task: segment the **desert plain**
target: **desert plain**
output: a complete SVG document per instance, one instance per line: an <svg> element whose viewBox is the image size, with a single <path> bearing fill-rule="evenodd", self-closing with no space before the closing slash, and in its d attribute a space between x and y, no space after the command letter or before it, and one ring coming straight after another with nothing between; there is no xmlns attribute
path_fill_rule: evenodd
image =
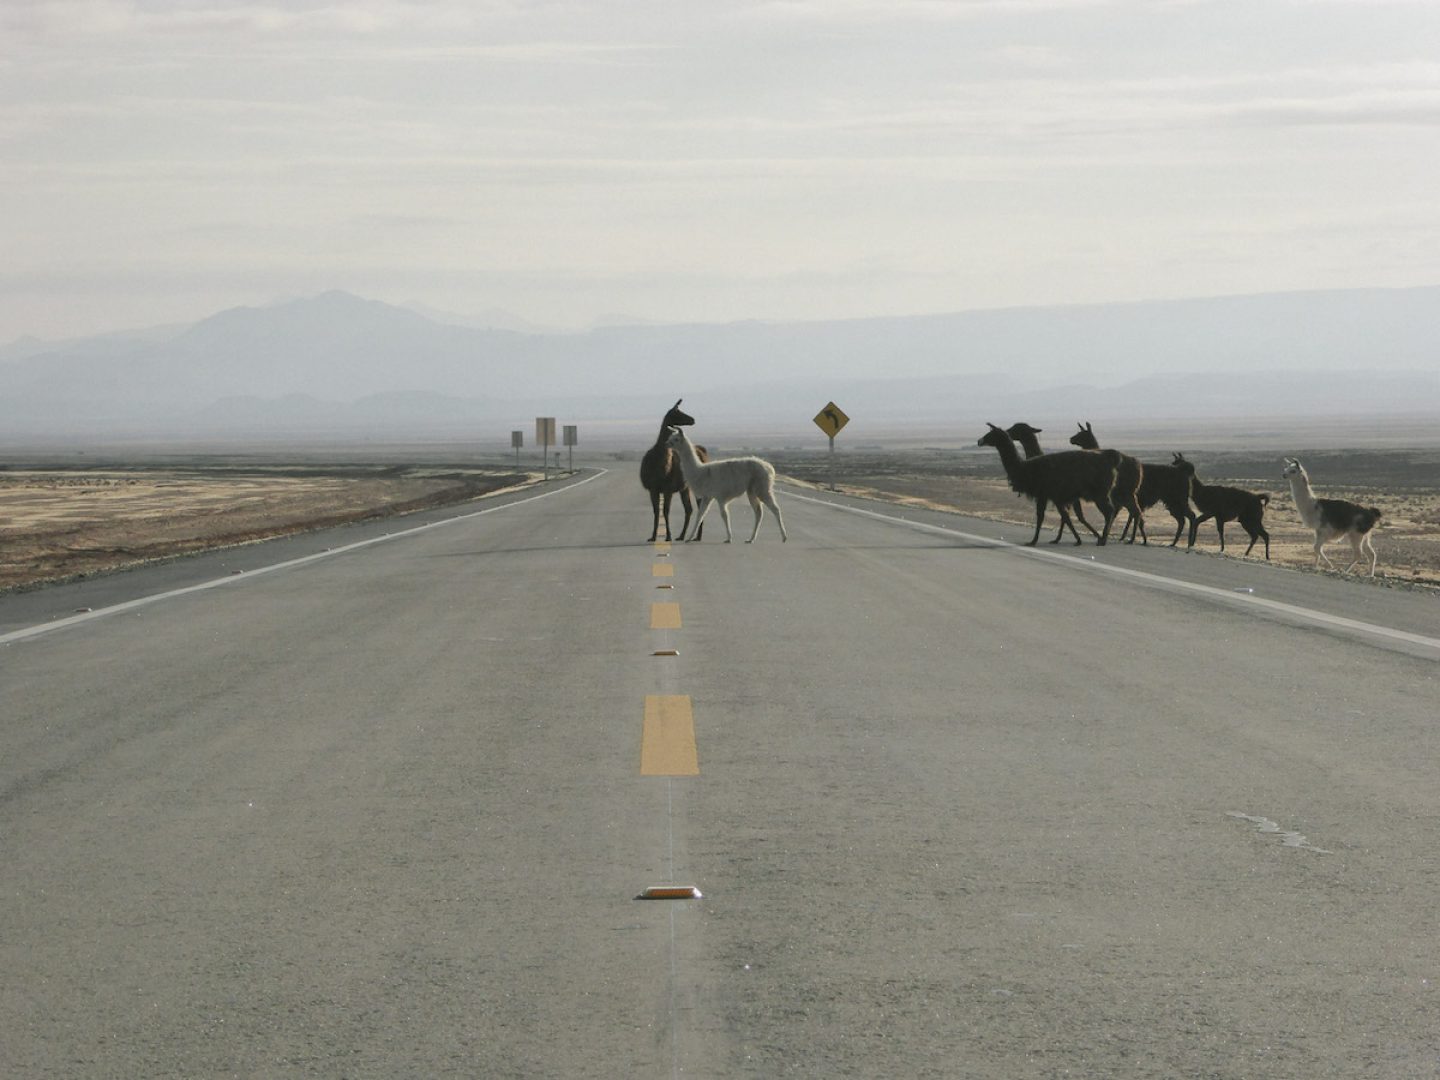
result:
<svg viewBox="0 0 1440 1080"><path fill-rule="evenodd" d="M544 482L539 468L511 462L503 454L458 465L438 454L361 461L313 454L290 459L279 453L238 459L217 457L80 464L0 459L0 591L31 588L230 545L254 543L266 538L470 501L521 485ZM1346 498L1384 511L1374 542L1380 556L1375 579L1367 577L1368 566L1346 576L1369 585L1440 592L1440 442L1421 432L1412 445L1306 449L1303 438L1233 437L1183 449L1203 480L1271 494L1264 521L1271 534L1271 562L1313 572L1340 573L1314 569L1313 534L1301 522L1281 473L1285 456L1300 456L1319 495ZM1023 539L1034 522L1033 505L1010 491L994 451L954 440L942 445L846 445L832 458L823 446L741 445L722 448L720 456L757 452L771 459L785 482L836 490L894 504L908 504L1014 523ZM1243 558L1248 539L1236 522L1226 529L1226 552L1221 555L1213 521L1200 527L1194 553L1208 557ZM596 451L575 465L637 471L640 450ZM1167 546L1175 532L1175 520L1158 505L1145 516L1151 545ZM634 505L638 543L649 532L650 504L636 477ZM1171 447L1125 445L1140 460L1169 461ZM1340 569L1351 561L1348 544L1336 540L1325 551ZM1053 537L1059 519L1050 511L1041 543ZM1068 448L1052 437L1048 449ZM1259 544L1248 558L1263 559Z"/></svg>

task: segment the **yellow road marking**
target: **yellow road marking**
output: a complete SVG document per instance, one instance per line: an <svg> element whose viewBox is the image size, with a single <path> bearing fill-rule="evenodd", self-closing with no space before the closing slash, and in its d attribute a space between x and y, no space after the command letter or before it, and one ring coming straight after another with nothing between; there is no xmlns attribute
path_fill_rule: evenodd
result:
<svg viewBox="0 0 1440 1080"><path fill-rule="evenodd" d="M672 602L656 602L651 604L651 629L680 629L682 625L681 621L680 604Z"/></svg>
<svg viewBox="0 0 1440 1080"><path fill-rule="evenodd" d="M670 564L652 564L652 577L674 577L674 566Z"/></svg>
<svg viewBox="0 0 1440 1080"><path fill-rule="evenodd" d="M640 773L647 776L693 776L699 774L691 699L688 695L650 695L645 698Z"/></svg>
<svg viewBox="0 0 1440 1080"><path fill-rule="evenodd" d="M671 543L668 541L657 541L654 546L657 553L668 553L671 549Z"/></svg>

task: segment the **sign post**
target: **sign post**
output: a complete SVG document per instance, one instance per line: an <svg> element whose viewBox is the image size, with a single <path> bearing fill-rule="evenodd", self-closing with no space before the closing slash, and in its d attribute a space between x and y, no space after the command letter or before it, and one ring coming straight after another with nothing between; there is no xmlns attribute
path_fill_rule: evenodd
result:
<svg viewBox="0 0 1440 1080"><path fill-rule="evenodd" d="M569 457L568 461L569 467L568 471L573 473L573 449L578 443L578 425L565 425L563 428L563 443L568 449Z"/></svg>
<svg viewBox="0 0 1440 1080"><path fill-rule="evenodd" d="M832 400L812 420L829 438L830 491L836 491L835 474L835 437L849 421L848 417Z"/></svg>
<svg viewBox="0 0 1440 1080"><path fill-rule="evenodd" d="M555 429L556 425L554 417L536 417L536 440L542 447L542 461L544 472L544 479L548 480L549 458L549 448L555 441Z"/></svg>
<svg viewBox="0 0 1440 1080"><path fill-rule="evenodd" d="M512 430L511 436L512 440L512 447L515 451L515 466L518 471L520 462L520 450L523 446L523 430Z"/></svg>

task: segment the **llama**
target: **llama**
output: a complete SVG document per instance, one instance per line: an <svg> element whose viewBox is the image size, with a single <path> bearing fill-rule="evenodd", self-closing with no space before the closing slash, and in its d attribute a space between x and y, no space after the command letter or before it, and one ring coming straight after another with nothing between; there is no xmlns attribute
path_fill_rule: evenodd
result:
<svg viewBox="0 0 1440 1080"><path fill-rule="evenodd" d="M1374 577L1378 558L1371 539L1372 530L1382 516L1382 511L1375 507L1367 508L1346 500L1315 497L1308 475L1298 459L1287 458L1283 476L1289 481L1296 508L1304 524L1316 531L1314 547L1317 569L1322 561L1332 570L1335 566L1323 551L1323 545L1342 536L1350 542L1354 559L1344 572L1352 570L1361 562L1364 550L1368 550L1371 558L1370 576Z"/></svg>
<svg viewBox="0 0 1440 1080"><path fill-rule="evenodd" d="M1186 524L1193 515L1190 509L1190 478L1171 465L1144 463L1123 454L1119 490L1130 491L1134 481L1134 506L1125 503L1130 515L1121 535L1123 541L1128 534L1130 544L1134 541L1135 529L1138 524L1142 544L1149 545L1144 526L1143 511L1161 501L1177 521L1177 529L1170 546L1175 547ZM1069 440L1071 444L1086 449L1099 449L1099 443L1089 422L1077 423L1079 429Z"/></svg>
<svg viewBox="0 0 1440 1080"><path fill-rule="evenodd" d="M1194 474L1194 465L1177 452L1174 456L1174 465L1189 475L1191 486L1191 498L1200 513L1192 520L1187 548L1193 548L1200 523L1212 518L1216 521L1221 551L1226 550L1223 528L1226 521L1237 520L1251 538L1244 555L1249 555L1258 539L1264 538L1265 558L1269 560L1269 534L1263 524L1263 512L1271 496L1267 493L1254 493L1232 487L1203 484Z"/></svg>
<svg viewBox="0 0 1440 1080"><path fill-rule="evenodd" d="M788 540L782 514L774 495L775 470L769 463L755 457L728 459L707 462L701 458L682 430L677 427L668 437L667 444L676 454L687 485L700 505L696 523L696 540L704 518L712 503L718 503L726 532L726 543L733 541L728 509L730 502L742 495L746 496L754 513L754 529L747 543L752 543L757 537L766 505L773 511L784 542Z"/></svg>
<svg viewBox="0 0 1440 1080"><path fill-rule="evenodd" d="M1027 459L1040 457L1044 452L1039 443L1038 436L1043 430L1034 427L1024 422L1016 422L1006 429L1006 433L1021 446ZM1097 541L1100 534L1084 517L1081 503L1076 500L1069 508ZM1063 517L1056 541L1063 537L1066 522ZM1075 532L1072 522L1070 531ZM1075 540L1079 542L1078 533Z"/></svg>
<svg viewBox="0 0 1440 1080"><path fill-rule="evenodd" d="M649 493L653 511L652 532L648 542L654 542L657 538L662 517L662 505L666 541L671 539L669 517L672 495L679 493L686 516L678 540L684 540L692 518L692 501L677 458L666 444L667 437L671 430L694 424L694 419L679 409L682 399L678 400L664 417L655 443L644 454L640 467L640 480ZM708 459L704 447L696 447L696 452L702 461ZM694 540L701 540L701 527L697 522Z"/></svg>
<svg viewBox="0 0 1440 1080"><path fill-rule="evenodd" d="M1119 451L1067 451L1026 459L1021 458L1012 439L1005 430L989 423L989 431L978 440L978 444L991 446L997 449L1012 489L1035 500L1037 510L1035 533L1026 546L1034 546L1038 541L1047 504L1053 502L1062 517L1062 528L1068 523L1077 545L1081 542L1069 518L1067 507L1082 498L1095 503L1104 516L1104 528L1096 541L1097 545L1105 545L1115 514L1112 498L1119 466ZM1060 542L1058 534L1051 544Z"/></svg>

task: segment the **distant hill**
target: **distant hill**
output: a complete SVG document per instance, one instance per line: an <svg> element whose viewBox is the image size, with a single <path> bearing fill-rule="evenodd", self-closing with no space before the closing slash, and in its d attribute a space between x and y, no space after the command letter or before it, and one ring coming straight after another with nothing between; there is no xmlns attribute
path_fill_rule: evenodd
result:
<svg viewBox="0 0 1440 1080"><path fill-rule="evenodd" d="M809 417L832 398L856 419L972 426L978 421L1056 410L1098 419L1146 414L1235 416L1356 411L1440 413L1440 288L1295 293L1125 304L1023 308L926 316L809 322L610 326L574 334L550 334L463 325L339 291L262 308L231 308L193 325L48 345L31 340L0 349L0 423L5 437L57 437L335 434L440 437L522 425L539 414L650 424L676 396L722 425L793 426L809 435Z"/></svg>

